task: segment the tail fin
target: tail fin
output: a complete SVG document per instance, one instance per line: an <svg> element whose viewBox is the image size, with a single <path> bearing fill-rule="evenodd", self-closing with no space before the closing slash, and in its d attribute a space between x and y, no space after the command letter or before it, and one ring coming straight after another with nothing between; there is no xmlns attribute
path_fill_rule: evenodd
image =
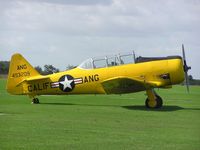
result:
<svg viewBox="0 0 200 150"><path fill-rule="evenodd" d="M12 56L10 63L9 72L7 82L7 86L6 88L9 93L14 94L23 94L23 85L19 83L21 83L27 78L34 76L40 75L30 64L22 55L17 53Z"/></svg>

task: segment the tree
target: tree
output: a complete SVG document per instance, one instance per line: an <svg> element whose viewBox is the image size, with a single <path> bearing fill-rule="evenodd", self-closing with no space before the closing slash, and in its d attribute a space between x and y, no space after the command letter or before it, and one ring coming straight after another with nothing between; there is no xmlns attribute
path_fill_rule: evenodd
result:
<svg viewBox="0 0 200 150"><path fill-rule="evenodd" d="M188 78L190 81L193 80L193 76L192 75L188 75Z"/></svg>
<svg viewBox="0 0 200 150"><path fill-rule="evenodd" d="M76 68L76 66L68 64L68 67L67 65L66 70L70 70Z"/></svg>
<svg viewBox="0 0 200 150"><path fill-rule="evenodd" d="M0 61L0 74L8 74L9 70L9 66L10 62L8 61Z"/></svg>
<svg viewBox="0 0 200 150"><path fill-rule="evenodd" d="M35 66L37 67L34 67L38 72L39 73L42 75L43 73L44 75L44 73L41 67L39 66Z"/></svg>
<svg viewBox="0 0 200 150"><path fill-rule="evenodd" d="M56 73L59 72L59 69L56 68L52 65L44 65L44 73L45 75L50 74Z"/></svg>

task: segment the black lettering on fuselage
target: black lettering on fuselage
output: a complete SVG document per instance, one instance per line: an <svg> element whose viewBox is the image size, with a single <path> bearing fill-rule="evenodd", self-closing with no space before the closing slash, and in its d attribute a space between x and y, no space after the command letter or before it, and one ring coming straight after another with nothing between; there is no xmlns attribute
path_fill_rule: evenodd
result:
<svg viewBox="0 0 200 150"><path fill-rule="evenodd" d="M28 91L31 92L33 91L32 86L33 85L29 85L28 87Z"/></svg>
<svg viewBox="0 0 200 150"><path fill-rule="evenodd" d="M43 84L43 89L47 89L48 88L49 82L47 82Z"/></svg>
<svg viewBox="0 0 200 150"><path fill-rule="evenodd" d="M28 85L28 91L31 92L35 92L45 90L49 89L47 88L50 87L50 83L48 82L44 82L46 83L41 83L40 85L40 83Z"/></svg>
<svg viewBox="0 0 200 150"><path fill-rule="evenodd" d="M84 81L84 83L87 83L88 81L87 76L85 76Z"/></svg>
<svg viewBox="0 0 200 150"><path fill-rule="evenodd" d="M33 91L38 91L37 86L39 84L34 84L33 87Z"/></svg>
<svg viewBox="0 0 200 150"><path fill-rule="evenodd" d="M99 81L99 75L97 73L95 76L94 74L94 79L95 81Z"/></svg>
<svg viewBox="0 0 200 150"><path fill-rule="evenodd" d="M92 75L93 76L89 76L89 82L94 82L94 76Z"/></svg>
<svg viewBox="0 0 200 150"><path fill-rule="evenodd" d="M92 82L99 81L99 75L97 74L93 75L87 76L84 77L84 83Z"/></svg>

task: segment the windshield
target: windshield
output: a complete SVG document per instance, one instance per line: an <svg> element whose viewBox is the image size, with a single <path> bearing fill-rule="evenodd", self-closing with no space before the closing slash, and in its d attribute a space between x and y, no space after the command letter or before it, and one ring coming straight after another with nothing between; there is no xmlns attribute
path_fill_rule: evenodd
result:
<svg viewBox="0 0 200 150"><path fill-rule="evenodd" d="M88 59L81 63L78 67L84 69L88 69L103 68L112 66L116 66L120 65L127 64L135 63L135 54L133 51L132 53L126 54L120 54L112 56L107 56L99 58L92 58Z"/></svg>

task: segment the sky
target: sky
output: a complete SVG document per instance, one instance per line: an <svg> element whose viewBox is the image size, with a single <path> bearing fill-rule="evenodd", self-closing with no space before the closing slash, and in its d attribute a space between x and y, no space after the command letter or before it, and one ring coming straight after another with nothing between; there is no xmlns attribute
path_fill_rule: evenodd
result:
<svg viewBox="0 0 200 150"><path fill-rule="evenodd" d="M46 64L51 64L63 71L69 65L78 65L87 58L101 56L130 52L134 50L138 56L148 56L150 57L176 55L182 55L181 46L183 42L185 47L187 63L193 68L188 72L195 78L200 79L200 0L5 0L0 0L0 60L10 60L11 55L15 53L20 53L34 66L43 66Z"/></svg>

